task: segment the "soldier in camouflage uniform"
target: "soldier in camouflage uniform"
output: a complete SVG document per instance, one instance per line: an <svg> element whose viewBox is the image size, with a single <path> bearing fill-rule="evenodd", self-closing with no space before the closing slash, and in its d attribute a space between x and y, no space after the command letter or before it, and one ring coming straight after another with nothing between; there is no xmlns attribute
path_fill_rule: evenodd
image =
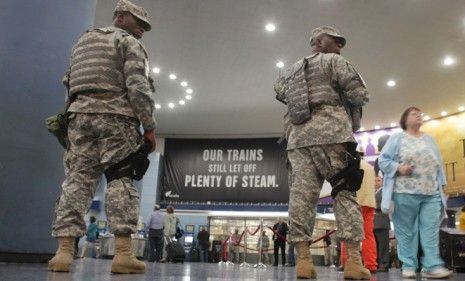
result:
<svg viewBox="0 0 465 281"><path fill-rule="evenodd" d="M152 97L153 87L149 79L148 57L144 47L139 40L144 32L151 29L145 9L125 0L121 0L117 4L114 13L113 26L91 30L84 33L72 49L70 68L63 81L68 88L70 101L74 99L69 107L70 117L68 132L69 144L64 156L65 178L62 187L62 193L57 203L52 229L52 235L58 238L59 246L57 253L49 263L49 270L68 272L73 259L73 238L83 236L86 232L84 216L90 207L97 185L104 171L136 151L144 139L151 144L152 152L155 148L155 137L154 102ZM112 263L111 271L115 273L145 273L145 264L137 260L130 250L130 234L136 231L139 209L139 194L130 177L123 177L108 182L106 192L106 212L111 232L115 234L115 256ZM141 124L143 128L143 135L139 130Z"/></svg>
<svg viewBox="0 0 465 281"><path fill-rule="evenodd" d="M279 78L275 84L276 98L289 106L284 119L285 136L288 142L287 149L292 172L292 185L290 189L289 211L290 221L290 242L295 244L298 255L296 270L297 278L316 278L316 273L311 258L309 243L312 239L317 203L324 180L329 180L347 166L346 155L349 143L356 143L352 132L358 129L361 115L361 107L367 103L369 98L364 82L353 66L339 54L347 41L333 27L323 26L313 30L310 42L313 52L312 56L302 59L285 72L284 76ZM360 242L363 238L362 216L353 191L343 189L335 197L334 208L338 230L337 235L339 240L345 240L348 246L350 260L345 269L344 276L348 279L370 279L370 272L361 265ZM332 183L333 187L345 187L345 178Z"/></svg>

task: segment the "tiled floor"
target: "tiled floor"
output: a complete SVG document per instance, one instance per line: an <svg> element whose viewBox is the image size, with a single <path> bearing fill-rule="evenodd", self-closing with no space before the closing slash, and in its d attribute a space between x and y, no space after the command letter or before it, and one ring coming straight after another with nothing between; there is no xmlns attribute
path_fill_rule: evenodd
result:
<svg viewBox="0 0 465 281"><path fill-rule="evenodd" d="M0 263L0 281L38 281L42 280L61 281L75 280L94 281L122 280L140 281L144 280L183 281L206 281L229 280L243 280L247 281L256 280L295 280L295 273L293 267L275 267L269 266L265 269L242 268L237 265L228 266L224 265L199 263L169 264L165 264L147 263L147 271L145 274L121 275L117 275L109 273L111 260L106 260L86 258L82 260L76 260L71 273L59 273L47 272L47 264L28 264ZM317 267L318 280L343 280L343 274L337 271L333 268L323 267ZM393 280L402 280L400 270L394 269L387 273L379 273L372 276L371 280L384 281ZM454 281L465 280L465 273L456 273L449 279ZM422 280L420 274L417 274L417 280Z"/></svg>

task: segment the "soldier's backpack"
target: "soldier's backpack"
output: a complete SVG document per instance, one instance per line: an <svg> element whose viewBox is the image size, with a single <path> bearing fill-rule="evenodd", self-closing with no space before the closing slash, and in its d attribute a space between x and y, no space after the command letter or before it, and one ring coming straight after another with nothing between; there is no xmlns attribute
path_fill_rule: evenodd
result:
<svg viewBox="0 0 465 281"><path fill-rule="evenodd" d="M311 111L308 99L308 88L305 77L305 68L308 62L307 58L300 60L291 67L286 70L284 76L279 78L276 82L274 86L276 94L276 99L284 103L288 106L288 111L291 122L296 125L301 124L307 121L311 118Z"/></svg>

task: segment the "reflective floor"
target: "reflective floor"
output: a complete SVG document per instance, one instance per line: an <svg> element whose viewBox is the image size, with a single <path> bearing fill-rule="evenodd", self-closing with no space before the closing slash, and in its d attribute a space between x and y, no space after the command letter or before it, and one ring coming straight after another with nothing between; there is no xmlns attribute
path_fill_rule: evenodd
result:
<svg viewBox="0 0 465 281"><path fill-rule="evenodd" d="M196 263L172 264L165 264L147 263L147 271L145 274L129 275L117 275L109 273L111 260L106 260L86 258L80 260L76 260L71 273L57 273L47 272L47 264L26 264L0 263L0 281L21 280L32 280L36 281L45 280L61 281L74 280L96 281L119 280L132 280L136 281L143 280L184 281L196 281L237 280L295 280L295 273L293 267L275 267L269 266L264 269L244 268L234 265L230 266L214 264ZM343 274L337 271L333 268L323 267L317 267L318 280L343 280ZM399 269L394 269L387 273L378 273L372 276L371 280L387 281L388 280L402 280L401 273ZM456 273L449 279L454 281L465 280L465 273ZM419 273L416 280L422 280Z"/></svg>

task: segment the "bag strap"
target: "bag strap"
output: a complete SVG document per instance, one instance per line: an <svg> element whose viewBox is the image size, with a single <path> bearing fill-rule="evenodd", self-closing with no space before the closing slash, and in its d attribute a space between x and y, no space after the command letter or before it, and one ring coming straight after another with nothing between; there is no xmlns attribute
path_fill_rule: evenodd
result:
<svg viewBox="0 0 465 281"><path fill-rule="evenodd" d="M66 88L67 100L66 98L65 104L64 113L67 113L70 106L76 99L77 98L77 94L70 96L70 88L69 84L70 76L70 71L67 71L66 74L67 83L65 84Z"/></svg>

